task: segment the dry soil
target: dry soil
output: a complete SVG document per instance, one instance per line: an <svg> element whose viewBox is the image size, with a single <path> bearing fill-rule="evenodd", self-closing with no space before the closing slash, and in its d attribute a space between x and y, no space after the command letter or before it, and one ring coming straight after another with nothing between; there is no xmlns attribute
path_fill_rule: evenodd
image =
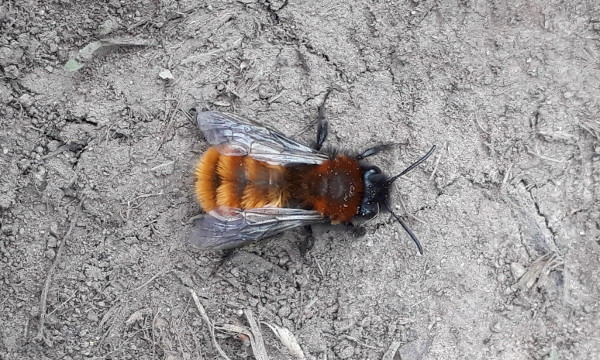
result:
<svg viewBox="0 0 600 360"><path fill-rule="evenodd" d="M222 330L224 325L249 326L247 313L259 322L252 335L261 336L271 359L296 358L264 323L284 327L295 337L307 359L596 359L600 353L600 122L600 4L595 0L551 1L289 1L271 0L206 1L174 0L136 1L4 0L0 12L0 359L221 359L207 323L190 295L193 289L216 332L216 341L231 359L254 358L246 336ZM397 173L435 144L439 149L427 163L395 183L393 204L425 246L423 257L393 218L384 214L365 224L365 237L329 228L317 229L315 247L303 258L297 248L304 235L296 230L243 248L220 267L220 253L197 251L186 240L199 209L193 198L193 166L208 144L193 123L193 109L211 109L237 113L261 122L307 144L314 140L316 109L329 86L342 87L327 102L331 146L357 151L387 141L400 145L372 160L389 174ZM105 39L97 51L86 54L77 51ZM78 70L64 68L70 58L84 66Z"/></svg>

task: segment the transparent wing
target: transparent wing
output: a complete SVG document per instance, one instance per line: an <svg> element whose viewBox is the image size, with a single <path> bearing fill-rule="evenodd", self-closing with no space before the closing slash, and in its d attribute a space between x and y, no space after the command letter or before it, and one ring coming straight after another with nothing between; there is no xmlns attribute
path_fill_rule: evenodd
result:
<svg viewBox="0 0 600 360"><path fill-rule="evenodd" d="M239 156L248 155L257 160L274 165L301 164L319 164L327 160L328 156L288 138L278 131L266 128L249 120L233 114L228 114L212 111L208 111L197 114L197 123L200 129L204 134L209 143L217 147L221 153L233 156Z"/></svg>
<svg viewBox="0 0 600 360"><path fill-rule="evenodd" d="M227 249L236 247L249 242L269 237L290 229L317 223L325 222L324 217L316 211L299 209L268 207L244 210L221 207L211 211L198 220L193 229L190 240L192 244L204 249Z"/></svg>

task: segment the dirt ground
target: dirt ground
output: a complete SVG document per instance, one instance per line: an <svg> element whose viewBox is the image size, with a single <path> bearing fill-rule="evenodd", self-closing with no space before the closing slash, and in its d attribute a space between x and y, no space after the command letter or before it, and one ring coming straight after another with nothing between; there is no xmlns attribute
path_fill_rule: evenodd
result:
<svg viewBox="0 0 600 360"><path fill-rule="evenodd" d="M596 0L566 1L330 1L245 0L231 1L142 1L4 0L0 14L0 359L224 359L211 338L210 324L214 324L216 342L231 359L254 358L248 336L224 331L229 324L250 329L259 347L261 336L271 359L299 359L265 324L286 328L293 335L307 359L596 359L600 353L600 60L600 5ZM423 257L390 214L368 221L364 238L331 228L316 229L316 246L303 259L297 248L304 234L297 230L245 247L219 268L220 252L201 253L186 242L195 217L202 212L193 197L193 166L208 144L192 122L193 109L205 108L237 113L269 125L307 144L314 140L316 111L329 85L346 89L332 94L327 104L331 146L357 150L387 141L402 144L372 161L390 174L398 173L436 144L439 150L422 167L396 182L392 203L425 246ZM102 39L111 39L93 55L78 54L79 70L63 68L84 46Z"/></svg>

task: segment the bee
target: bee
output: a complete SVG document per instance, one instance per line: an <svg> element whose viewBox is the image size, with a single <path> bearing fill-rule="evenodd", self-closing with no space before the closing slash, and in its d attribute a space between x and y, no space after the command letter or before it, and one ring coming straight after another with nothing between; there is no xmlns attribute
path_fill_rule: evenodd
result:
<svg viewBox="0 0 600 360"><path fill-rule="evenodd" d="M435 149L435 145L422 157L400 173L392 177L385 176L379 167L365 163L365 159L389 148L392 144L374 146L356 155L335 150L320 151L326 139L328 131L322 105L319 109L319 116L316 145L312 148L296 142L277 131L236 115L213 111L199 112L196 119L198 126L211 146L198 161L195 171L195 192L197 200L206 213L197 222L192 230L191 242L202 249L230 249L250 242L269 237L290 229L322 223L351 225L353 220L374 218L383 208L392 214L416 244L421 255L424 251L419 241L402 219L391 210L389 203L391 186L395 180L412 170L428 158Z"/></svg>

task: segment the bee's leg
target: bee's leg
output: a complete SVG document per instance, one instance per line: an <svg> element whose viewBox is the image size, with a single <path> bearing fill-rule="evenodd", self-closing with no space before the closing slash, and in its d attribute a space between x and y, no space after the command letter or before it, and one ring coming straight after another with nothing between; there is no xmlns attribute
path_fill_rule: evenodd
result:
<svg viewBox="0 0 600 360"><path fill-rule="evenodd" d="M317 140L315 146L314 145L315 150L320 150L328 135L328 122L325 117L325 103L328 97L332 90L328 90L324 97L323 102L318 106L317 125Z"/></svg>
<svg viewBox="0 0 600 360"><path fill-rule="evenodd" d="M214 275L217 271L218 270L225 265L225 264L233 259L237 253L238 249L236 248L231 248L233 249L228 249L224 250L218 263L215 267L211 273L211 275Z"/></svg>
<svg viewBox="0 0 600 360"><path fill-rule="evenodd" d="M366 235L366 230L363 226L352 224L354 223L350 223L346 224L347 229L351 231L352 235L357 238L361 238Z"/></svg>
<svg viewBox="0 0 600 360"><path fill-rule="evenodd" d="M307 225L303 227L303 228L306 234L304 241L300 244L300 252L303 258L304 257L305 257L308 251L311 250L314 245L314 238L312 228L312 226L308 225Z"/></svg>
<svg viewBox="0 0 600 360"><path fill-rule="evenodd" d="M327 91L324 96L322 103L318 106L317 123L318 121L317 130L317 140L315 146L315 150L320 150L328 135L328 122L325 116L325 104L331 92L335 90L342 92L345 90L340 87L336 85L332 85Z"/></svg>
<svg viewBox="0 0 600 360"><path fill-rule="evenodd" d="M361 160L365 158L376 154L382 151L388 150L390 148L396 144L381 144L383 145L378 145L371 148L367 149L357 156L357 160Z"/></svg>

